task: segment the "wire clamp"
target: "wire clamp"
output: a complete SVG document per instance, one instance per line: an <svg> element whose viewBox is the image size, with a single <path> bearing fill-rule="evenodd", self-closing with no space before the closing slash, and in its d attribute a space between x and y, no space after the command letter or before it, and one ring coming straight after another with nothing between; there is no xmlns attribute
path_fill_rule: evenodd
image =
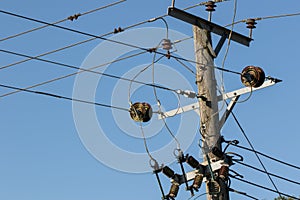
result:
<svg viewBox="0 0 300 200"><path fill-rule="evenodd" d="M120 27L114 29L114 34L116 34L124 31L125 30Z"/></svg>
<svg viewBox="0 0 300 200"><path fill-rule="evenodd" d="M76 14L72 15L74 16L69 16L67 19L71 21L77 20L81 15L80 13Z"/></svg>

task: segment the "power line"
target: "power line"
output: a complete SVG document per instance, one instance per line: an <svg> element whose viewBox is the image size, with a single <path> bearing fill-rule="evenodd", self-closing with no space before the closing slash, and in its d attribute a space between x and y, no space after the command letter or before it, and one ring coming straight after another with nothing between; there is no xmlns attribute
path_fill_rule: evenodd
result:
<svg viewBox="0 0 300 200"><path fill-rule="evenodd" d="M201 2L197 4L187 7L184 9L182 10L187 10L200 6L204 6L209 2L207 1L203 2ZM219 3L229 1L231 0L214 0L215 3Z"/></svg>
<svg viewBox="0 0 300 200"><path fill-rule="evenodd" d="M190 72L195 75L197 74L188 66L179 59L177 58L175 58L175 60Z"/></svg>
<svg viewBox="0 0 300 200"><path fill-rule="evenodd" d="M40 86L50 83L67 78L81 73L86 72L81 70L70 74L69 74L46 81L40 83L24 88L25 89L31 89ZM140 55L145 53L147 52L141 52L139 53L138 53L124 57L119 58L110 62L104 63L100 65L89 68L87 69L89 70L93 70L104 66L118 62L124 60ZM0 98L14 94L19 92L21 91L17 90L12 92L11 92L1 95Z"/></svg>
<svg viewBox="0 0 300 200"><path fill-rule="evenodd" d="M5 88L17 90L23 91L25 92L37 94L51 97L55 98L62 99L79 102L103 107L116 109L125 111L129 111L129 109L105 104L94 102L92 102L84 100L72 98L64 96L51 93L46 92L38 91L33 90L25 89L18 87L1 84L0 83L0 87Z"/></svg>
<svg viewBox="0 0 300 200"><path fill-rule="evenodd" d="M85 71L79 71L74 73L69 74L46 81L26 87L25 89L31 89L40 86L50 83L67 78L81 73ZM104 66L118 62L124 60L140 55L146 53L145 51L143 52L142 52L131 55L124 57L119 58L109 62L101 64L102 65L95 66L87 69L87 70L91 70L99 68L103 66ZM14 94L19 92L21 91L18 90L11 92L1 95L0 94L0 98ZM29 60L32 60L37 57L37 58L41 56L40 54L40 56L36 56L32 58L28 58L22 61L19 61L20 63L25 62ZM182 39L174 41L174 44L179 43L188 39L190 39L190 37L188 38ZM133 82L135 81L130 81ZM93 37L92 39L94 39ZM46 55L45 53L44 55Z"/></svg>
<svg viewBox="0 0 300 200"><path fill-rule="evenodd" d="M244 147L240 145L234 144L232 144L232 145L242 149L256 153L267 158L280 163L296 169L300 170L300 167L289 163L283 161L276 158L270 156L261 152L255 150L249 149L251 148Z"/></svg>
<svg viewBox="0 0 300 200"><path fill-rule="evenodd" d="M229 50L231 43L232 34L234 29L234 24L232 24L231 27L230 32L228 38L227 46L226 48L224 57L222 61L222 68L226 67L225 66L225 62L228 56ZM234 4L233 13L232 22L234 22L236 17L237 11L237 0L234 0ZM222 71L221 80L222 84L222 88L224 88L224 76Z"/></svg>
<svg viewBox="0 0 300 200"><path fill-rule="evenodd" d="M300 182L294 181L290 179L284 177L271 173L268 174L275 177L289 182L292 183L299 185L300 185ZM239 161L237 161L235 162L246 167L251 168L254 170L264 173L266 173L265 171L250 165Z"/></svg>
<svg viewBox="0 0 300 200"><path fill-rule="evenodd" d="M126 1L127 0L119 0L119 1L103 6L100 7L83 13L79 13L72 16L70 16L66 18L50 24L54 25L70 20L71 21L76 20L80 17L87 15L100 10L113 6ZM52 25L45 25L29 30L13 35L7 37L2 39L0 39L0 43L1 42L14 38L19 37L19 36L34 32L35 31L43 29Z"/></svg>
<svg viewBox="0 0 300 200"><path fill-rule="evenodd" d="M300 12L296 13L286 14L279 15L269 16L260 17L250 18L255 20L258 21L269 19L283 18L287 17L298 16L300 15ZM227 27L235 24L244 23L248 20L247 19L243 19L238 21L237 21L227 25L224 27Z"/></svg>
<svg viewBox="0 0 300 200"><path fill-rule="evenodd" d="M91 39L86 40L76 43L70 45L57 49L41 54L33 57L34 58L29 58L19 61L13 63L0 67L0 70L4 70L3 69L11 67L16 65L21 64L34 59L35 58L37 58L52 54L69 48L80 45L81 44L85 44L83 43L89 42L93 40L95 40L95 38L91 38Z"/></svg>
<svg viewBox="0 0 300 200"><path fill-rule="evenodd" d="M275 189L275 190L279 195L281 198L281 194L278 189L271 177L262 161L256 152L253 145L252 144L246 133L242 127L240 123L237 118L233 112L232 110L231 113L234 119L241 131L243 135L253 151L258 160L268 177L270 181ZM228 103L225 100L226 104Z"/></svg>
<svg viewBox="0 0 300 200"><path fill-rule="evenodd" d="M167 123L166 122L165 118L163 116L162 118L163 122L167 130L171 136L175 141L177 145L177 149L181 151L180 144L179 140L177 138L171 130ZM159 113L162 113L162 110L161 103L158 97L157 92L155 87L153 87L153 90L156 102L157 102ZM156 83L155 82L155 68L154 68L156 61L155 63L156 52L153 57L152 63L151 67L152 65L152 84ZM178 109L179 111L180 103L180 99L178 102ZM177 94L178 96L179 98L179 94Z"/></svg>
<svg viewBox="0 0 300 200"><path fill-rule="evenodd" d="M69 28L55 24L52 24L45 21L33 18L28 17L14 13L2 10L0 10L1 13L13 16L27 20L50 26L60 29L86 36L92 37L106 41L107 41L118 44L134 48L134 49L147 50L146 48L143 48L135 45L122 42L106 38L92 34L85 32Z"/></svg>
<svg viewBox="0 0 300 200"><path fill-rule="evenodd" d="M98 38L93 37L92 38L75 43L61 48L57 49L41 54L35 57L40 57L52 54L63 50L77 46L94 40ZM120 29L123 31L139 26L144 24L152 22L159 18L162 18L167 16L169 15L165 14L158 17L147 20L142 21L132 25ZM0 68L0 70L6 68L19 64L20 64L28 61L32 59L27 59L20 61L4 66ZM109 32L100 36L101 37L110 36L108 35L119 33L115 31L111 31L113 32ZM193 6L188 7L182 10L187 10L204 4L202 3L198 4L196 4ZM44 25L47 26L49 25Z"/></svg>
<svg viewBox="0 0 300 200"><path fill-rule="evenodd" d="M201 65L201 63L198 63L195 61L182 58L172 55L165 53L160 52L155 49L151 48L150 49L148 48L140 47L136 45L131 44L115 40L110 39L81 31L57 25L51 24L47 22L40 20L31 18L14 13L8 12L9 11L0 10L0 12L5 14L10 15L24 19L48 25L61 29L72 32L87 36L92 37L106 41L130 47L144 51L148 51L150 53L155 52L158 54L168 56L174 58L178 58L178 59L192 63ZM212 67L219 70L226 72L229 72L235 74L241 75L241 73L240 72L236 72L232 70L221 68L222 67L210 66Z"/></svg>
<svg viewBox="0 0 300 200"><path fill-rule="evenodd" d="M229 188L229 191L232 192L242 195L255 200L260 200L257 198L252 196L247 194L247 193L235 190L236 189Z"/></svg>
<svg viewBox="0 0 300 200"><path fill-rule="evenodd" d="M132 80L127 78L117 76L105 73L94 71L82 68L67 64L49 60L38 58L27 55L9 51L1 49L0 48L0 52L2 52L19 56L30 58L32 58L36 60L52 64L58 65L60 66L69 68L83 71L97 74L105 76L112 78L128 81L138 83L144 85L153 87L170 91L177 91L173 89L172 89L162 86L154 84L141 82L141 81ZM139 55L143 53L141 53L137 54ZM144 53L146 52L142 52Z"/></svg>
<svg viewBox="0 0 300 200"><path fill-rule="evenodd" d="M246 183L250 185L252 185L256 187L258 187L262 189L270 191L276 193L278 193L277 191L261 185L245 180L237 177L231 177L242 182ZM279 192L280 195L283 195L294 199L298 199L299 200L300 198L297 198L288 194L281 192Z"/></svg>
<svg viewBox="0 0 300 200"><path fill-rule="evenodd" d="M92 38L68 45L64 47L59 48L36 56L34 57L41 57L55 53L60 52L60 51L68 49L79 45L84 44L88 42L90 42L97 39L98 38L93 37ZM32 60L32 59L29 58L27 59L13 63L10 64L5 66L0 67L0 70L10 67ZM143 24L147 22L149 22L149 20L134 24L122 29L122 30L126 30ZM110 32L109 32L102 35L99 37L103 37L108 36L115 33L114 31Z"/></svg>
<svg viewBox="0 0 300 200"><path fill-rule="evenodd" d="M262 17L254 18L256 20L261 20L270 19L281 18L295 16L299 16L300 14L300 12L296 13L286 14L279 15L269 16Z"/></svg>

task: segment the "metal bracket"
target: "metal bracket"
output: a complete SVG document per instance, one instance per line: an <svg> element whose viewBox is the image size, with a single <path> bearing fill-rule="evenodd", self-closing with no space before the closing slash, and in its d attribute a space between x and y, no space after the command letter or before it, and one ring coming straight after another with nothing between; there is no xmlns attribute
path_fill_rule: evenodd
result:
<svg viewBox="0 0 300 200"><path fill-rule="evenodd" d="M216 55L216 57L219 53L222 47L225 42L227 37L229 37L225 34L224 34L219 41L214 51Z"/></svg>
<svg viewBox="0 0 300 200"><path fill-rule="evenodd" d="M245 94L261 89L271 86L275 85L277 82L270 79L270 80L265 81L261 87L255 88L246 87L230 92L218 96L218 101L224 101L222 100L232 99L242 95ZM199 103L198 102L185 106L181 107L178 111L178 109L173 109L175 110L168 111L159 115L158 114L158 119L166 118L169 116L173 116L177 114L181 114L181 113L193 110L199 114ZM237 99L236 100L232 100L226 110L227 111L228 109L228 113L231 109L232 110L236 103ZM221 120L222 124L223 125L228 117L224 116L223 116ZM223 122L222 120L223 118Z"/></svg>
<svg viewBox="0 0 300 200"><path fill-rule="evenodd" d="M211 167L213 172L218 170L224 165L229 165L223 160L219 160L219 161L211 163ZM197 169L186 173L186 179L188 182L193 180L198 172L198 170ZM179 181L179 184L183 184L184 182L183 178L182 177ZM206 162L201 163L202 165L207 166L208 163ZM203 181L207 181L206 180L205 176Z"/></svg>
<svg viewBox="0 0 300 200"><path fill-rule="evenodd" d="M211 32L221 36L226 36L226 38L228 38L231 32L231 40L232 40L246 46L250 46L250 41L251 43L252 39L243 35L225 28L221 26L211 22L199 17L181 10L174 7L169 7L168 10L168 15L169 15L193 25L197 26Z"/></svg>
<svg viewBox="0 0 300 200"><path fill-rule="evenodd" d="M225 112L222 117L219 123L219 132L223 126L228 118L233 109L237 102L240 96L240 95L233 97L227 107Z"/></svg>

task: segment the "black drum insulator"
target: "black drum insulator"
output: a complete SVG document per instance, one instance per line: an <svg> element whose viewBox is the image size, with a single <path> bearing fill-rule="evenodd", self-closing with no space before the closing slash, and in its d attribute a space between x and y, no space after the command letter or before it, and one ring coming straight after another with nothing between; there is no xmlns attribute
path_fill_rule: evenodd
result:
<svg viewBox="0 0 300 200"><path fill-rule="evenodd" d="M220 186L218 182L213 180L210 181L206 184L208 184L209 194L212 195L219 194L220 192Z"/></svg>
<svg viewBox="0 0 300 200"><path fill-rule="evenodd" d="M263 70L259 67L251 66L247 66L242 72L241 79L242 83L247 87L252 87L256 88L261 86L264 83L265 79L265 74Z"/></svg>
<svg viewBox="0 0 300 200"><path fill-rule="evenodd" d="M219 171L219 177L224 180L227 180L229 172L229 167L227 166L222 166Z"/></svg>
<svg viewBox="0 0 300 200"><path fill-rule="evenodd" d="M130 108L130 115L133 120L139 122L146 122L150 121L150 120L152 116L152 109L150 104L143 102L144 103L139 102L135 102L137 103L132 104Z"/></svg>
<svg viewBox="0 0 300 200"><path fill-rule="evenodd" d="M225 155L224 154L218 147L213 147L212 152L213 154L219 158L221 158Z"/></svg>
<svg viewBox="0 0 300 200"><path fill-rule="evenodd" d="M192 188L199 189L200 188L203 180L203 175L201 174L199 174L195 176L194 181L192 186L194 187Z"/></svg>
<svg viewBox="0 0 300 200"><path fill-rule="evenodd" d="M170 191L168 196L172 198L175 198L177 195L179 191L179 184L177 183L173 183L170 189Z"/></svg>
<svg viewBox="0 0 300 200"><path fill-rule="evenodd" d="M199 166L199 162L192 156L189 156L186 161L192 168L197 168Z"/></svg>
<svg viewBox="0 0 300 200"><path fill-rule="evenodd" d="M175 172L167 166L165 166L165 168L164 166L162 170L163 174L164 174L169 178L175 177L174 176Z"/></svg>

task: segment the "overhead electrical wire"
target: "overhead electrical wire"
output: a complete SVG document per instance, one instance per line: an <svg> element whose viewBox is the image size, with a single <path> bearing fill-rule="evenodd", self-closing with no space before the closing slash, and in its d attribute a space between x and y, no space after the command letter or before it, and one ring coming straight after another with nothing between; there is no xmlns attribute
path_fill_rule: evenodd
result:
<svg viewBox="0 0 300 200"><path fill-rule="evenodd" d="M35 57L39 57L49 55L53 53L54 53L67 49L83 44L97 39L98 38L93 37L92 38L85 40L60 48L44 53L37 56ZM120 29L123 31L136 27L141 25L155 21L157 20L155 19L162 18L167 16L169 15L165 14L158 17L143 21L137 23ZM26 60L19 61L0 68L0 71L3 67L3 69L9 67L26 62L32 59L24 59ZM119 33L115 31L114 31L103 34L99 37L105 37L114 34ZM199 6L199 4L197 4L192 7L189 7L182 10L187 10L191 8Z"/></svg>
<svg viewBox="0 0 300 200"><path fill-rule="evenodd" d="M60 51L68 49L79 45L84 44L88 42L90 42L97 39L97 38L92 37L92 38L68 45L51 51L35 56L36 57L38 58L41 57L55 53L60 52ZM0 70L10 67L32 60L33 59L28 58L28 59L23 60L0 67ZM136 26L140 25L143 23L139 23L127 27L121 30L124 30L135 27ZM103 37L108 36L115 33L114 31L101 35L100 37Z"/></svg>
<svg viewBox="0 0 300 200"><path fill-rule="evenodd" d="M296 13L286 14L278 15L269 16L259 17L250 18L253 19L256 21L260 21L268 19L271 19L282 18L296 16L300 16L300 12L298 12ZM244 19L237 21L227 25L225 27L231 26L232 24L236 24L243 23L247 22L247 19Z"/></svg>
<svg viewBox="0 0 300 200"><path fill-rule="evenodd" d="M259 156L256 152L254 147L251 142L246 133L242 127L240 123L237 118L233 112L232 110L231 113L235 121L240 129L240 130L248 143L253 151L255 155L257 158L257 159L267 175L269 179L275 190L282 199L281 194L278 189L276 185L270 175L262 161Z"/></svg>
<svg viewBox="0 0 300 200"><path fill-rule="evenodd" d="M149 22L153 22L159 20L159 19L163 21L166 27L166 38L169 38L169 29L167 21L163 18L165 17L155 17L157 18L153 18L147 21Z"/></svg>
<svg viewBox="0 0 300 200"><path fill-rule="evenodd" d="M40 86L50 83L67 78L81 73L86 72L82 70L76 72L62 76L42 82L29 86L23 89L31 89ZM100 65L87 68L87 70L93 70L104 66L118 62L124 60L146 53L147 52L140 52L138 53L124 57L119 58L114 60L110 62L104 63ZM14 94L20 92L20 90L16 90L16 91L11 92L1 95L0 94L0 98Z"/></svg>
<svg viewBox="0 0 300 200"><path fill-rule="evenodd" d="M295 181L284 177L282 176L277 175L273 173L269 173L269 175L270 175L277 178L287 181L291 183L293 183L299 185L300 185L300 182ZM265 171L251 165L247 164L243 162L238 161L234 161L237 163L244 166L260 172L262 173L266 173Z"/></svg>
<svg viewBox="0 0 300 200"><path fill-rule="evenodd" d="M164 116L163 115L161 119L162 119L165 126L167 130L171 136L175 141L177 145L177 150L180 151L181 151L180 143L176 136L174 134L171 130L166 121ZM153 90L154 94L158 107L158 111L160 114L163 113L162 110L161 103L158 97L157 92L155 87L153 87ZM155 72L154 68L155 62L155 55L157 54L154 54L152 64L152 84L155 84ZM177 94L178 100L178 107L177 112L172 116L176 115L180 108L180 98L179 94Z"/></svg>
<svg viewBox="0 0 300 200"><path fill-rule="evenodd" d="M231 43L232 34L234 29L234 24L233 24L235 20L237 12L237 0L234 0L234 5L233 12L232 23L230 31L228 38L227 46L226 48L224 57L222 61L222 68L226 67L225 66L225 63L228 56L229 50ZM221 79L222 87L223 87L224 80L222 79L224 79L223 75L223 71L221 75Z"/></svg>
<svg viewBox="0 0 300 200"><path fill-rule="evenodd" d="M129 84L128 95L128 99L130 105L132 103L131 98L131 92L132 84L140 74L147 70L148 68L152 66L152 63L148 65L138 72L131 80ZM164 56L161 56L161 57L157 59L154 61L155 63L162 59Z"/></svg>
<svg viewBox="0 0 300 200"><path fill-rule="evenodd" d="M262 185L257 184L250 181L247 181L247 180L236 177L231 177L233 178L240 181L256 187L266 190L271 192L279 194L278 193L276 190L266 187ZM300 198L297 198L293 196L286 193L280 192L279 191L280 196L284 195L284 196L299 200L300 200Z"/></svg>
<svg viewBox="0 0 300 200"><path fill-rule="evenodd" d="M262 156L274 161L285 165L296 169L300 170L300 167L283 161L268 155L264 153L260 152L256 150L253 150L249 148L236 144L230 144L233 146L249 151L254 152Z"/></svg>
<svg viewBox="0 0 300 200"><path fill-rule="evenodd" d="M127 1L125 0L119 0L119 1L103 6L100 7L83 13L79 13L68 17L66 18L53 23L52 23L53 25L61 23L69 20L71 21L76 20L80 17L84 16L106 8L111 7L118 4ZM13 35L7 37L2 39L0 39L0 43L1 42L14 38L19 37L19 36L34 32L35 31L43 29L50 26L51 25L45 25L29 30Z"/></svg>
<svg viewBox="0 0 300 200"><path fill-rule="evenodd" d="M228 38L227 44L224 56L222 62L221 68L224 69L225 67L225 63L228 56L229 51L231 43L232 35L232 34L234 30L234 24L232 24L231 27L230 32ZM224 71L221 71L221 86L219 87L217 83L217 87L219 91L221 93L219 94L224 94L225 93L224 78ZM216 115L218 115L223 109L226 103L224 102L227 100L222 99L222 104L221 108L218 109L210 118L210 119L207 119L207 121L211 119ZM234 0L233 13L232 22L234 22L236 17L237 11L237 0ZM223 98L224 95L222 95Z"/></svg>
<svg viewBox="0 0 300 200"><path fill-rule="evenodd" d="M203 2L201 2L197 4L187 7L184 9L182 10L188 10L196 7L203 6L204 6L209 2L207 1ZM214 0L215 3L219 3L229 1L231 0Z"/></svg>
<svg viewBox="0 0 300 200"><path fill-rule="evenodd" d="M147 52L152 53L154 49L152 48L150 48L140 47L136 45L123 42L99 36L81 31L80 31L62 26L50 24L50 23L40 20L31 18L17 14L2 10L0 10L0 13L2 13L24 19L48 25L61 29L72 32L87 36L92 37L106 41L130 47L134 49L139 49L145 51L149 51ZM195 61L182 58L157 51L156 52L156 53L162 55L169 56L173 58L177 58L181 60L201 65L201 63L198 63ZM226 69L220 68L222 67L210 66L212 67L219 70L236 74L241 75L241 73L240 72L236 72L232 70Z"/></svg>
<svg viewBox="0 0 300 200"><path fill-rule="evenodd" d="M44 62L61 66L65 67L82 71L88 72L105 76L112 78L114 78L122 80L135 82L140 84L149 86L166 90L171 91L176 91L176 90L168 88L163 86L155 85L149 83L145 83L140 81L133 81L130 79L113 75L105 73L94 71L87 69L82 68L71 65L66 64L54 61L38 58L33 58L35 59ZM19 56L31 58L33 57L27 55L0 49L0 52L2 52ZM139 53L138 55L142 54L143 53Z"/></svg>
<svg viewBox="0 0 300 200"><path fill-rule="evenodd" d="M190 72L195 75L197 74L189 67L179 59L177 58L175 58L176 61L184 67Z"/></svg>
<svg viewBox="0 0 300 200"><path fill-rule="evenodd" d="M19 90L30 93L46 96L53 97L55 98L67 100L74 101L82 103L89 104L97 106L105 107L115 109L126 111L129 111L129 109L105 104L101 103L93 102L88 101L74 98L67 97L65 96L59 95L52 93L39 91L33 90L25 89L18 87L1 84L0 83L0 87L10 89Z"/></svg>
<svg viewBox="0 0 300 200"><path fill-rule="evenodd" d="M235 190L236 189L229 188L229 191L232 192L242 195L255 200L260 200L257 198L252 196L247 194L247 193Z"/></svg>
<svg viewBox="0 0 300 200"><path fill-rule="evenodd" d="M156 60L155 59L155 55L157 54L154 54L154 57L151 64L148 65L138 72L132 79L132 80L129 85L128 94L128 101L131 107L132 103L131 98L131 92L132 82L140 75L144 72L150 67L153 66L154 63L159 62L159 60L160 60L165 56L162 56ZM166 27L166 38L168 38L169 31L168 24L164 18L156 18L151 21L152 22L153 22L159 19L163 21ZM161 43L161 42L154 48L152 49L155 51L156 53L156 51L159 47Z"/></svg>
<svg viewBox="0 0 300 200"><path fill-rule="evenodd" d="M76 72L66 75L52 79L36 84L27 87L24 89L31 89L40 86L50 83L70 77L81 73L85 71L83 70L79 70L81 71ZM131 55L124 57L119 58L114 60L113 61L101 64L100 65L89 68L86 70L91 70L117 62L130 58L146 53L148 53L145 51L143 52L142 52ZM37 59L42 56L31 56L25 55L26 59L22 61L19 62L21 62L26 61ZM11 95L22 91L18 90L15 90L17 91L10 92L2 95L0 95L0 98ZM188 39L190 39L190 37L182 39L181 39L174 41L174 45L175 44L179 43ZM14 52L8 51L6 53L14 54ZM141 82L137 81L132 81L130 82L143 83ZM3 67L7 67L7 64L6 66ZM18 53L15 54L18 55ZM46 55L45 53L44 55Z"/></svg>
<svg viewBox="0 0 300 200"><path fill-rule="evenodd" d="M149 50L146 48L140 47L136 45L123 42L107 38L93 34L88 33L83 31L81 31L63 26L55 24L52 24L45 21L33 18L28 17L14 13L2 10L0 10L0 14L1 13L12 16L30 21L31 21L46 25L67 31L90 37L92 37L106 41L112 42L113 43L122 45L136 49L145 50Z"/></svg>
<svg viewBox="0 0 300 200"><path fill-rule="evenodd" d="M147 142L144 131L142 124L142 122L140 122L140 127L143 139L145 149L150 159L149 163L152 168L153 166L154 170L158 170L155 168L158 168L158 164L157 160L153 157L149 150ZM134 111L136 112L137 115L137 112L134 107Z"/></svg>

